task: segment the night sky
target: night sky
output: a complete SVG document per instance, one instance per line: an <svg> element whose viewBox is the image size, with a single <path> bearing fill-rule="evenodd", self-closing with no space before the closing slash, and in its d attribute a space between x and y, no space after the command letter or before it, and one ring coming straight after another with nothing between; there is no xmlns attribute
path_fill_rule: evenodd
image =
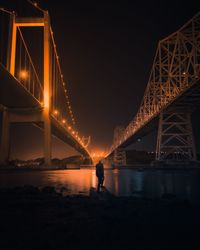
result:
<svg viewBox="0 0 200 250"><path fill-rule="evenodd" d="M113 131L117 125L127 125L134 116L140 104L150 73L157 44L159 40L167 36L179 28L194 15L200 10L200 5L199 1L107 1L68 1L59 0L55 1L37 1L43 9L48 9L50 13L52 25L65 81L68 82L68 88L70 95L75 118L77 122L77 129L84 135L91 135L92 139L90 148L93 150L107 150L112 143ZM12 127L12 138L11 157L16 158L24 158L35 157L41 154L42 137L42 133L29 125L18 125ZM29 4L24 1L7 1L0 1L1 5L10 7L10 9L18 9L18 13L23 13L22 9L30 8ZM60 157L68 155L70 149L63 147L65 146L54 139L54 155ZM140 144L139 149L143 148L148 141L148 147L153 148L152 136L142 144ZM25 131L33 136L24 140L20 139L22 135ZM26 143L31 147L27 149Z"/></svg>

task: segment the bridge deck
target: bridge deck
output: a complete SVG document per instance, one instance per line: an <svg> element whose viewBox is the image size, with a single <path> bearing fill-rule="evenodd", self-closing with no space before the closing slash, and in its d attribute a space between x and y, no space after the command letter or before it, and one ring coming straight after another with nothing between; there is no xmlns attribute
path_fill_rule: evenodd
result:
<svg viewBox="0 0 200 250"><path fill-rule="evenodd" d="M174 102L168 104L162 111L172 110L176 110L179 108L183 108L187 107L187 108L192 110L193 112L196 108L200 107L200 81L197 81L196 83L187 90L185 91L173 101ZM138 131L137 131L123 143L119 146L122 147L126 147L135 142L138 138L142 138L150 132L158 128L158 123L159 113L154 116L147 124L143 124Z"/></svg>
<svg viewBox="0 0 200 250"><path fill-rule="evenodd" d="M2 64L0 64L0 104L8 108L35 108L40 107L40 104L38 100L37 100L32 96L30 94L18 80L12 76Z"/></svg>
<svg viewBox="0 0 200 250"><path fill-rule="evenodd" d="M20 108L24 113L24 108L26 113L30 108L30 112L36 111L41 112L42 107L38 100L33 97L20 83L17 79L12 76L2 64L0 64L0 112L3 107L20 112ZM53 116L51 116L52 134L64 142L76 149L80 153L86 156L86 157L90 157L87 151L62 125L62 124L57 121ZM42 121L39 121L34 124L41 129L43 129L43 125Z"/></svg>

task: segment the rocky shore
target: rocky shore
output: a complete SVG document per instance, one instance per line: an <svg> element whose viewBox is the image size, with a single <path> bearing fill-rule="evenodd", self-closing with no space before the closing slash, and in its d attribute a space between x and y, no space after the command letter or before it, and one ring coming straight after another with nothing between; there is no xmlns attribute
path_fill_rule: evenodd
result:
<svg viewBox="0 0 200 250"><path fill-rule="evenodd" d="M53 187L45 187L41 190L35 187L28 186L7 189L0 189L0 249L5 250L21 250L54 249L58 250L67 249L149 249L157 250L172 249L181 249L186 246L189 249L199 249L192 247L198 244L200 220L200 205L191 205L188 201L178 199L172 195L166 194L160 199L127 198L123 197L114 197L105 190L101 194L97 194L95 190L91 190L90 196L63 196L62 193L57 193Z"/></svg>

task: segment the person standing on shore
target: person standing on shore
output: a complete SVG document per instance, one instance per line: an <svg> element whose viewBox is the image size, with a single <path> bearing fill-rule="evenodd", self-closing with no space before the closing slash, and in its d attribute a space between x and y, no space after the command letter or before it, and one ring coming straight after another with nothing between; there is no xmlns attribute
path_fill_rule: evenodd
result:
<svg viewBox="0 0 200 250"><path fill-rule="evenodd" d="M104 177L104 166L102 162L100 160L97 165L96 163L96 175L98 179L98 183L97 190L98 194L100 191L100 187L103 187Z"/></svg>

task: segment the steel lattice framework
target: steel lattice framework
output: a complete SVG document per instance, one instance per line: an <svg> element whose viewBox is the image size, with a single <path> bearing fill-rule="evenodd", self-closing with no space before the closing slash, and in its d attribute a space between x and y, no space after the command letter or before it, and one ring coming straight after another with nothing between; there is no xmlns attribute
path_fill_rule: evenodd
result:
<svg viewBox="0 0 200 250"><path fill-rule="evenodd" d="M150 76L144 95L143 99L137 113L133 119L128 125L119 139L111 147L111 153L116 149L120 147L143 127L149 123L153 118L157 116L168 107L172 105L175 101L200 80L200 12L176 32L170 35L164 39L159 41Z"/></svg>
<svg viewBox="0 0 200 250"><path fill-rule="evenodd" d="M160 161L161 160L196 160L196 153L193 135L191 120L191 114L190 110L181 109L183 110L169 111L163 112L160 114L158 134L157 142L156 155L156 160Z"/></svg>

